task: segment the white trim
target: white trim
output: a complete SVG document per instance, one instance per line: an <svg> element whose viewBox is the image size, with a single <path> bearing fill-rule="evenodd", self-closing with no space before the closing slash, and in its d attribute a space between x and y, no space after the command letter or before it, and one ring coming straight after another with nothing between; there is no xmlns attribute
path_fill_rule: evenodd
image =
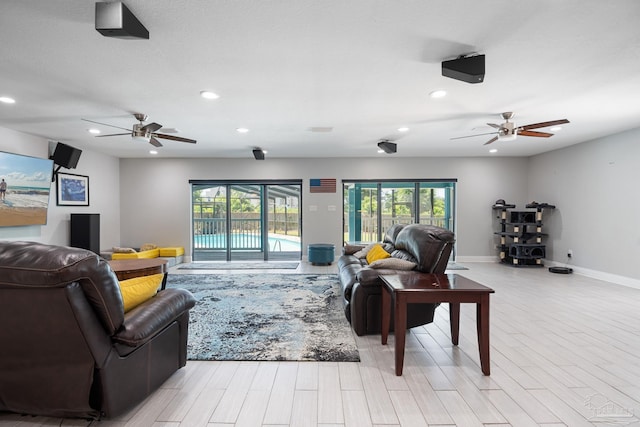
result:
<svg viewBox="0 0 640 427"><path fill-rule="evenodd" d="M494 262L499 262L498 258L495 256L456 256L455 261L456 263L473 262L491 262L496 263Z"/></svg>
<svg viewBox="0 0 640 427"><path fill-rule="evenodd" d="M640 289L640 280L595 270L589 269L552 261L546 261L546 264L550 266L557 266L568 267L572 269L574 273L600 280L633 288Z"/></svg>
<svg viewBox="0 0 640 427"><path fill-rule="evenodd" d="M572 268L574 273L588 277L608 282L633 288L640 289L640 280L624 276L604 272L566 264L544 259L544 263L545 267L555 266L559 266ZM492 256L458 256L455 261L457 263L463 263L467 262L471 263L476 262L500 262L499 258Z"/></svg>

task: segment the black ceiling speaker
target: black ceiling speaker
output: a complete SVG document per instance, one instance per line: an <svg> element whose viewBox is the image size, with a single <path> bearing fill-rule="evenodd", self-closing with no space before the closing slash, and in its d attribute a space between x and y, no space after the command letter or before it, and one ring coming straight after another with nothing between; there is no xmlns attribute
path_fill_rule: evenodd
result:
<svg viewBox="0 0 640 427"><path fill-rule="evenodd" d="M252 150L253 152L254 158L257 160L264 160L265 158L264 152L262 149L258 148Z"/></svg>
<svg viewBox="0 0 640 427"><path fill-rule="evenodd" d="M49 158L54 161L55 164L68 169L73 169L77 166L82 150L66 145L62 143L58 142L56 146L53 155Z"/></svg>
<svg viewBox="0 0 640 427"><path fill-rule="evenodd" d="M483 82L485 73L485 55L476 55L474 56L462 56L455 59L442 62L442 75L451 78L469 83L479 83Z"/></svg>
<svg viewBox="0 0 640 427"><path fill-rule="evenodd" d="M397 144L389 141L382 141L377 144L380 149L389 154L392 154L397 152Z"/></svg>
<svg viewBox="0 0 640 427"><path fill-rule="evenodd" d="M149 39L149 32L144 26L122 2L96 2L95 9L95 27L103 36L126 39Z"/></svg>

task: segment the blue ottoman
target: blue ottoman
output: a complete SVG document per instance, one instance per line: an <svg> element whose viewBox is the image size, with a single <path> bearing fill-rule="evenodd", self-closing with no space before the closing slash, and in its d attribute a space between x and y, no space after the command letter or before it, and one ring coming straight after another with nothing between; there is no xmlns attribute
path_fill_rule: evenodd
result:
<svg viewBox="0 0 640 427"><path fill-rule="evenodd" d="M331 244L318 243L316 244L308 244L308 261L313 265L330 265L334 261L335 245Z"/></svg>

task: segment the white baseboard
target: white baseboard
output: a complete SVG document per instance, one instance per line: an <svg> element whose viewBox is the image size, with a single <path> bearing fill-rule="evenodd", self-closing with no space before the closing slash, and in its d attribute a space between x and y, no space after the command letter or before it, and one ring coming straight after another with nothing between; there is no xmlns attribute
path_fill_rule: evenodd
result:
<svg viewBox="0 0 640 427"><path fill-rule="evenodd" d="M640 280L624 276L604 272L571 265L567 266L566 264L544 259L544 263L545 267L557 266L568 267L572 268L574 273L600 280L633 288L640 289ZM467 262L471 263L476 262L500 262L497 256L457 256L455 262L463 263Z"/></svg>
<svg viewBox="0 0 640 427"><path fill-rule="evenodd" d="M461 262L459 263L466 262L497 262L499 261L497 257L495 256L456 256L455 262Z"/></svg>
<svg viewBox="0 0 640 427"><path fill-rule="evenodd" d="M574 273L579 274L596 279L605 281L629 287L633 288L640 289L640 280L627 277L599 271L556 262L546 260L545 265L552 266L557 266L568 267L572 269Z"/></svg>

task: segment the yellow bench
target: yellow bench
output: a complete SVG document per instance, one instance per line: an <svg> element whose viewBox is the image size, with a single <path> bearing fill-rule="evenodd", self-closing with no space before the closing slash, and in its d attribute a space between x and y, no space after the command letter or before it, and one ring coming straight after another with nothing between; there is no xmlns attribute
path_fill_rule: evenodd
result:
<svg viewBox="0 0 640 427"><path fill-rule="evenodd" d="M132 259L143 259L156 258L160 256L160 250L158 248L144 251L127 253L115 252L113 253L112 258L113 260Z"/></svg>
<svg viewBox="0 0 640 427"><path fill-rule="evenodd" d="M183 247L165 247L161 248L157 248L144 251L134 252L129 253L113 252L111 259L115 260L130 259L144 259L162 257L171 257L175 258L184 255L185 252Z"/></svg>
<svg viewBox="0 0 640 427"><path fill-rule="evenodd" d="M183 247L161 247L163 248L159 248L159 256L162 257L176 257L184 255L185 251Z"/></svg>

